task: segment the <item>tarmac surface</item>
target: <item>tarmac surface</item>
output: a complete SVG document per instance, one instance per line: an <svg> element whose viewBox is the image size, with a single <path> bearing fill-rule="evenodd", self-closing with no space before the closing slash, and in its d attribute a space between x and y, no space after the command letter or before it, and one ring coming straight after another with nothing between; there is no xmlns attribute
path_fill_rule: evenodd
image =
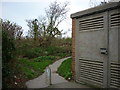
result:
<svg viewBox="0 0 120 90"><path fill-rule="evenodd" d="M49 65L49 68L51 69L45 69L45 72L43 74L36 78L32 80L27 81L26 84L27 88L87 88L89 87L73 82L69 82L62 77L57 74L59 73L56 73L57 69L61 64L63 61L71 57L66 57L68 58L64 58L59 60L55 62L51 65ZM51 74L49 73L51 70ZM51 81L50 79L51 76Z"/></svg>
<svg viewBox="0 0 120 90"><path fill-rule="evenodd" d="M63 82L65 83L54 84L47 87L48 88L91 88L85 85L79 84L75 82Z"/></svg>

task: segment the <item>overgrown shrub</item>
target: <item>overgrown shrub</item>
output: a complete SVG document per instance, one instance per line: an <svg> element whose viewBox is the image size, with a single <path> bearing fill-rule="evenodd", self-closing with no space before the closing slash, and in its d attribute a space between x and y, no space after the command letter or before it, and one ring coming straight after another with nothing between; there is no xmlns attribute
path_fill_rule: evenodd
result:
<svg viewBox="0 0 120 90"><path fill-rule="evenodd" d="M9 36L9 32L8 32L4 30L2 30L2 57L3 63L7 63L13 58L14 54L13 53L15 49L15 47L14 38L13 38Z"/></svg>
<svg viewBox="0 0 120 90"><path fill-rule="evenodd" d="M7 83L8 85L8 79L12 79L11 78L14 74L13 65L15 57L15 52L16 48L15 43L15 39L17 39L19 37L20 40L22 33L22 27L18 25L15 23L10 23L12 22L5 20L7 21L5 21L1 19L0 20L1 20L0 24L2 27L2 86L3 88L7 88L8 87Z"/></svg>
<svg viewBox="0 0 120 90"><path fill-rule="evenodd" d="M34 58L39 56L39 53L37 52L33 49L27 49L24 53L24 57L28 57L29 59Z"/></svg>
<svg viewBox="0 0 120 90"><path fill-rule="evenodd" d="M5 80L6 77L10 76L13 72L10 70L12 69L9 64L9 63L14 57L14 53L15 47L14 38L13 38L9 36L9 32L8 32L4 30L2 30L2 74L3 82L2 80L3 84L2 82L3 87L6 87L7 86Z"/></svg>

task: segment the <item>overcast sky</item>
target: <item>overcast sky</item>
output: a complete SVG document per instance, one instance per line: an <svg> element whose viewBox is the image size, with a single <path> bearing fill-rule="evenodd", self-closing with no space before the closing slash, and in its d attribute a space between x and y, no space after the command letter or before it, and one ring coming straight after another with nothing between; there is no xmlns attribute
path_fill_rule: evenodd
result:
<svg viewBox="0 0 120 90"><path fill-rule="evenodd" d="M28 30L29 29L25 20L28 19L34 19L39 17L40 16L45 14L45 8L47 8L51 2L53 2L56 0L2 0L2 18L5 19L9 20L16 23L21 26L24 30L24 36ZM67 19L61 23L62 24L58 27L65 32L67 31L67 34L63 36L67 37L71 37L71 27L72 27L71 22L70 14L80 11L85 9L90 8L90 0L57 0L57 1L62 3L63 2L68 1L70 3L68 7L70 8L69 13L68 11ZM0 4L0 9L1 7L1 2ZM68 31L69 29L70 31Z"/></svg>

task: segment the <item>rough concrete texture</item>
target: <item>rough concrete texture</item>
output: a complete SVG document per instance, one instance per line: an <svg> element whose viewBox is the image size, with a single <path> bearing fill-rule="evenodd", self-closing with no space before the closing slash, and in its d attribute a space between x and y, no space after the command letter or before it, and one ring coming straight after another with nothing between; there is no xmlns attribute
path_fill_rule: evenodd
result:
<svg viewBox="0 0 120 90"><path fill-rule="evenodd" d="M74 80L75 78L74 79L75 76L75 33L76 23L76 19L74 19L76 18L72 19L72 74Z"/></svg>
<svg viewBox="0 0 120 90"><path fill-rule="evenodd" d="M57 69L61 64L63 61L71 57L66 57L68 58L61 59L57 61L51 65L49 65L49 66L51 70L51 80L52 82L50 83L54 84L63 83L68 82L68 81L64 79L64 78L60 76L56 73ZM46 72L45 71L42 75L37 78L34 79L27 82L26 83L27 88L44 88L49 86L48 82L47 84L46 76Z"/></svg>
<svg viewBox="0 0 120 90"><path fill-rule="evenodd" d="M48 87L46 88L91 88L84 85L79 84L74 82L65 82L63 83L55 84Z"/></svg>

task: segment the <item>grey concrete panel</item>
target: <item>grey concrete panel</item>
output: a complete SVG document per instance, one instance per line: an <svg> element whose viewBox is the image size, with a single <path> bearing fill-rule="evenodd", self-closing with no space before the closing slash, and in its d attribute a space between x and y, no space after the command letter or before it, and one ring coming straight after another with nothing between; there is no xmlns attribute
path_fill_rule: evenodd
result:
<svg viewBox="0 0 120 90"><path fill-rule="evenodd" d="M119 84L117 84L119 81L117 76L115 77L112 76L118 75L119 76L117 72L120 69L115 67L119 67L120 59L120 17L120 3L110 3L105 5L89 9L79 12L75 13L71 15L71 18L76 18L76 25L75 48L75 67L76 77L75 75L76 82L82 83L80 82L82 82L94 85L100 87L119 87ZM102 28L96 28L98 27L99 27L99 21L101 25L102 24L103 24ZM100 17L103 16L103 20L104 21L100 20L102 18L98 18L96 17ZM97 25L93 30L94 25L92 24ZM96 21L94 20L95 18L96 20ZM104 52L108 51L107 52L107 53Z"/></svg>

